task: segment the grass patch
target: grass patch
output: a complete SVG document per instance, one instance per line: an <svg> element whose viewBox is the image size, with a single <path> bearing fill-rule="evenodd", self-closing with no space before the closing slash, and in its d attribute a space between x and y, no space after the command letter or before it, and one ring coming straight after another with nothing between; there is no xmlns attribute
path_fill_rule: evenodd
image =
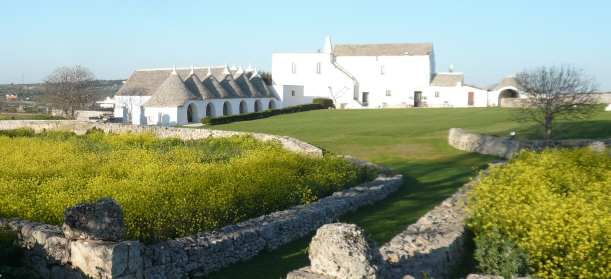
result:
<svg viewBox="0 0 611 279"><path fill-rule="evenodd" d="M18 113L0 113L0 120L61 120L65 119L65 118L58 116L53 116L49 114L40 114Z"/></svg>
<svg viewBox="0 0 611 279"><path fill-rule="evenodd" d="M447 144L449 128L461 128L475 132L508 136L510 131L516 131L519 138L536 138L536 127L521 125L512 121L510 117L511 108L488 108L416 109L326 110L306 112L253 121L206 127L211 129L253 132L291 136L337 154L349 155L391 168L404 175L404 184L399 191L382 201L341 217L339 221L353 223L362 227L367 235L382 245L452 194L496 157L457 150ZM309 264L305 250L312 237L307 237L277 250L262 254L248 261L235 264L211 275L205 278L283 278L291 270ZM590 121L575 123L558 123L556 131L559 138L598 138L611 137L611 113L603 112ZM563 131L569 127L576 130Z"/></svg>

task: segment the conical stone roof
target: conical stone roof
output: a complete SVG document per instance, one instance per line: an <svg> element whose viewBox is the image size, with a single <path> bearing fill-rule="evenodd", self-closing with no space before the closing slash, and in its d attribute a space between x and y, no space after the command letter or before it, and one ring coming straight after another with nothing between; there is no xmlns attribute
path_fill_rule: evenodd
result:
<svg viewBox="0 0 611 279"><path fill-rule="evenodd" d="M184 105L188 100L196 100L197 96L192 93L187 87L184 83L180 76L174 71L168 77L163 83L155 92L152 96L150 100L143 106L148 107L176 107Z"/></svg>

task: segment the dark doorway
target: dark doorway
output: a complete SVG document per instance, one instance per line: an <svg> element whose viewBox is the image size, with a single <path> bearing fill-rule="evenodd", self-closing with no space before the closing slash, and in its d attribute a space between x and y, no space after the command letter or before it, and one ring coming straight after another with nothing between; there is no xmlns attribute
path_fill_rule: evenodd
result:
<svg viewBox="0 0 611 279"><path fill-rule="evenodd" d="M474 92L468 92L468 106L473 106L474 104Z"/></svg>
<svg viewBox="0 0 611 279"><path fill-rule="evenodd" d="M362 95L362 106L368 106L368 98L369 92L363 92Z"/></svg>
<svg viewBox="0 0 611 279"><path fill-rule="evenodd" d="M193 123L193 112L192 105L189 105L187 111L187 122L191 123L192 121Z"/></svg>
<svg viewBox="0 0 611 279"><path fill-rule="evenodd" d="M415 91L414 94L414 107L421 107L422 105L422 92L420 91Z"/></svg>

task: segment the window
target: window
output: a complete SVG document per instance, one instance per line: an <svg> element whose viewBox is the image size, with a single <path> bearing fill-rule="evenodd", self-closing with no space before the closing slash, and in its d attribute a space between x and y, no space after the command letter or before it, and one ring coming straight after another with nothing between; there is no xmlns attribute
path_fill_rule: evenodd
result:
<svg viewBox="0 0 611 279"><path fill-rule="evenodd" d="M440 95L439 91L435 91L435 97L440 97Z"/></svg>
<svg viewBox="0 0 611 279"><path fill-rule="evenodd" d="M385 66L381 66L381 75L385 75Z"/></svg>
<svg viewBox="0 0 611 279"><path fill-rule="evenodd" d="M321 74L321 62L317 62L316 65L316 72L317 74Z"/></svg>
<svg viewBox="0 0 611 279"><path fill-rule="evenodd" d="M386 96L391 96L391 90L386 90Z"/></svg>
<svg viewBox="0 0 611 279"><path fill-rule="evenodd" d="M292 96L295 96L295 91L292 91Z"/></svg>
<svg viewBox="0 0 611 279"><path fill-rule="evenodd" d="M296 64L294 61L292 64L292 74L296 74Z"/></svg>

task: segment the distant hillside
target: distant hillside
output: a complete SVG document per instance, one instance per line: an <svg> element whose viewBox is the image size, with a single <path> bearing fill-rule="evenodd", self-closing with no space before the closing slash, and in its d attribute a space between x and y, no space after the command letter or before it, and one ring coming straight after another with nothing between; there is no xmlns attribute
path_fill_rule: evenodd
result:
<svg viewBox="0 0 611 279"><path fill-rule="evenodd" d="M35 83L33 84L0 84L0 100L5 101L5 95L17 95L20 101L27 101L42 102L43 88L43 83ZM100 101L108 97L112 97L121 87L125 80L96 80L96 92Z"/></svg>

